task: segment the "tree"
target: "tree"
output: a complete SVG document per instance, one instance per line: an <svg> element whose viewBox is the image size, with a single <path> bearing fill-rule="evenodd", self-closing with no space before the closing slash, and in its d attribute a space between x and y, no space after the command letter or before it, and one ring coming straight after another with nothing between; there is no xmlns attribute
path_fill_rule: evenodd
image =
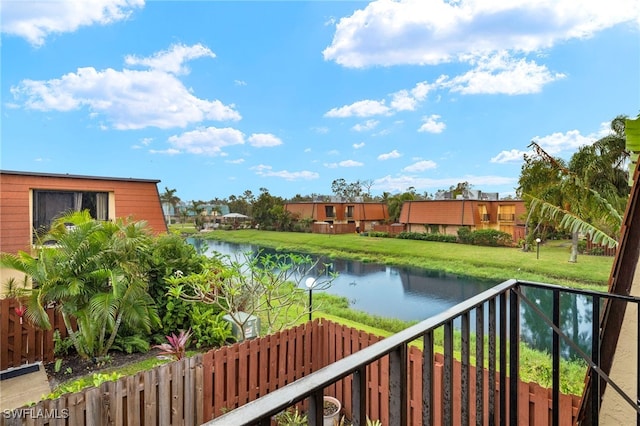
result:
<svg viewBox="0 0 640 426"><path fill-rule="evenodd" d="M569 262L576 262L577 258L579 233L584 233L596 244L600 243L612 247L616 245L628 192L626 171L623 166L629 154L625 151L624 128L624 118L618 116L611 123L612 133L590 145L580 148L572 157L568 166L547 153L533 141L530 146L535 151L536 157L530 158L526 157L520 179L518 192L528 202L529 216L536 216L572 233L572 248Z"/></svg>
<svg viewBox="0 0 640 426"><path fill-rule="evenodd" d="M44 308L53 302L61 312L65 326L78 354L85 358L104 356L126 329L129 335L150 333L153 326L159 324L154 302L148 293L147 271L149 260L150 234L145 222L127 222L120 220L113 222L92 220L88 211L68 213L56 220L46 239L56 240L56 247L40 246L35 256L20 251L17 255L4 253L0 257L0 265L24 273L35 285L29 289L23 289L17 296L24 300L27 307L26 317L34 324L44 329L52 328ZM72 325L72 318L76 320L76 329Z"/></svg>
<svg viewBox="0 0 640 426"><path fill-rule="evenodd" d="M319 290L328 288L335 278L335 274L326 274L323 267L306 255L288 254L267 254L259 251L256 255L250 252L234 257L213 257L204 272L185 275L176 275L167 280L170 285L168 295L188 301L199 301L216 306L230 316L232 320L242 332L242 339L246 338L245 327L250 316L260 316L266 324L268 333L292 326L309 312L298 308L304 301L304 290L301 285L302 281L314 276L318 277L313 288Z"/></svg>
<svg viewBox="0 0 640 426"><path fill-rule="evenodd" d="M177 189L170 189L167 187L165 187L165 192L160 195L160 199L165 211L165 221L170 224L170 218L171 212L169 206L173 207L173 214L176 214L176 205L180 202L180 198L175 195Z"/></svg>
<svg viewBox="0 0 640 426"><path fill-rule="evenodd" d="M284 210L284 202L282 198L271 195L266 188L260 188L261 193L253 205L253 217L256 222L260 224L260 229L265 229L274 228L279 215L282 220L282 213ZM280 206L280 210L276 209Z"/></svg>
<svg viewBox="0 0 640 426"><path fill-rule="evenodd" d="M362 192L362 187L360 181L356 181L351 183L347 183L344 178L340 178L333 181L331 187L333 192L335 196L340 198L345 201L355 201L357 197L361 196Z"/></svg>
<svg viewBox="0 0 640 426"><path fill-rule="evenodd" d="M398 221L401 212L402 206L405 201L412 201L416 199L417 195L414 187L409 187L406 192L388 198L387 202L389 214L389 219L392 224Z"/></svg>
<svg viewBox="0 0 640 426"><path fill-rule="evenodd" d="M366 179L359 182L364 191L364 195L365 199L366 200L368 201L372 199L371 192L371 188L374 186L375 182L373 179Z"/></svg>

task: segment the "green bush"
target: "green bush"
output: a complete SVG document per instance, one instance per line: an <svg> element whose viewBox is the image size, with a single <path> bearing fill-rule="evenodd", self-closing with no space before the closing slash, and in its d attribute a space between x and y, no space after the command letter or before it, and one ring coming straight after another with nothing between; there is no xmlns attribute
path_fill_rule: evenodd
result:
<svg viewBox="0 0 640 426"><path fill-rule="evenodd" d="M584 240L580 240L578 243L578 252L582 254L583 254L586 252L587 246L587 242Z"/></svg>
<svg viewBox="0 0 640 426"><path fill-rule="evenodd" d="M430 241L441 242L456 243L458 239L457 240L457 236L438 233L426 233L406 232L402 232L396 236L396 238L403 239Z"/></svg>
<svg viewBox="0 0 640 426"><path fill-rule="evenodd" d="M482 229L471 232L471 244L475 245L490 246L510 246L512 243L512 238L510 234L500 231L493 229Z"/></svg>
<svg viewBox="0 0 640 426"><path fill-rule="evenodd" d="M190 317L191 327L196 348L207 347L217 347L222 346L232 339L232 335L231 324L222 318L224 314L215 311L214 306L210 305L192 303L192 312Z"/></svg>
<svg viewBox="0 0 640 426"><path fill-rule="evenodd" d="M367 236L372 237L385 238L389 237L389 233L388 232L374 231L369 231L367 234Z"/></svg>
<svg viewBox="0 0 640 426"><path fill-rule="evenodd" d="M604 255L605 251L604 248L600 247L592 247L588 254L590 255L594 255L599 256Z"/></svg>
<svg viewBox="0 0 640 426"><path fill-rule="evenodd" d="M458 238L459 241L464 244L472 244L472 232L469 227L463 226L465 227L460 227L457 232Z"/></svg>

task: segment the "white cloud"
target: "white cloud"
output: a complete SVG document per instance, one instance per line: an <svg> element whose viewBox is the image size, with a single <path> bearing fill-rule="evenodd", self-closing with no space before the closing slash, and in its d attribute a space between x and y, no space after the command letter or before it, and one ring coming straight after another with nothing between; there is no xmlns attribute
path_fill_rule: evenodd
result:
<svg viewBox="0 0 640 426"><path fill-rule="evenodd" d="M379 191L387 191L392 193L405 192L408 188L412 187L419 191L445 189L464 181L472 182L474 186L490 187L510 185L515 185L518 178L497 176L473 176L469 175L435 179L402 175L393 177L388 175L375 180L373 188Z"/></svg>
<svg viewBox="0 0 640 426"><path fill-rule="evenodd" d="M593 143L597 139L598 135L590 135L584 136L577 130L571 130L564 133L558 132L542 137L536 136L531 140L537 143L548 153L554 155L564 151L574 151L580 147L586 145Z"/></svg>
<svg viewBox="0 0 640 426"><path fill-rule="evenodd" d="M436 114L432 114L431 116L426 116L422 118L423 123L418 130L418 132L426 132L438 134L443 132L446 127L445 123L441 121L437 121L442 117Z"/></svg>
<svg viewBox="0 0 640 426"><path fill-rule="evenodd" d="M246 161L242 158L234 160L225 160L225 163L232 164L241 164L245 162Z"/></svg>
<svg viewBox="0 0 640 426"><path fill-rule="evenodd" d="M164 150L149 150L149 153L154 154L172 155L176 155L181 153L181 151L177 149L171 148Z"/></svg>
<svg viewBox="0 0 640 426"><path fill-rule="evenodd" d="M546 67L524 59L517 60L508 56L505 51L501 53L471 61L476 67L464 74L456 77L447 82L443 82L442 86L450 88L452 92L459 92L463 94L501 94L514 95L539 93L546 84L566 77L561 73L551 73Z"/></svg>
<svg viewBox="0 0 640 426"><path fill-rule="evenodd" d="M360 167L364 165L364 163L352 160L344 160L344 161L329 163L324 163L324 166L328 168L349 167Z"/></svg>
<svg viewBox="0 0 640 426"><path fill-rule="evenodd" d="M353 160L345 160L340 162L337 164L341 167L360 167L364 165L364 163Z"/></svg>
<svg viewBox="0 0 640 426"><path fill-rule="evenodd" d="M434 169L438 166L437 165L434 161L428 160L422 160L404 168L403 171L408 172L414 173L419 172L423 172L427 170Z"/></svg>
<svg viewBox="0 0 640 426"><path fill-rule="evenodd" d="M610 122L603 122L596 132L583 136L579 130L572 130L565 132L555 132L549 135L543 136L534 136L531 141L538 143L549 155L558 155L572 153L583 146L591 144L597 140L610 134L611 133ZM533 151L524 151L515 149L503 150L490 160L493 163L522 162L524 154L533 154Z"/></svg>
<svg viewBox="0 0 640 426"><path fill-rule="evenodd" d="M388 107L385 100L362 100L338 108L334 108L325 113L325 117L337 118L358 117L367 117L377 115L392 115L397 112L404 111L412 111L416 109L420 102L423 102L429 92L440 85L442 81L438 80L435 84L431 85L426 82L418 82L411 90L403 89L390 94L389 106ZM358 131L369 130L376 126L370 126L369 123L379 124L377 120L368 120L365 125L359 124L355 125L352 129Z"/></svg>
<svg viewBox="0 0 640 426"><path fill-rule="evenodd" d="M327 127L312 127L311 129L316 132L320 134L325 134L329 132L329 128Z"/></svg>
<svg viewBox="0 0 640 426"><path fill-rule="evenodd" d="M523 155L530 153L530 151L523 151L515 149L509 150L504 150L490 160L491 163L498 163L519 162L523 161Z"/></svg>
<svg viewBox="0 0 640 426"><path fill-rule="evenodd" d="M326 117L339 118L343 118L355 116L360 117L367 117L377 115L384 115L389 114L390 110L385 104L384 99L383 101L365 100L358 101L350 105L345 105L339 108L333 108L325 114Z"/></svg>
<svg viewBox="0 0 640 426"><path fill-rule="evenodd" d="M21 101L25 108L43 111L59 111L64 112L83 108L87 108L91 117L104 116L113 128L122 130L155 127L164 129L182 127L205 120L227 121L241 119L240 114L234 109L234 105L226 105L218 100L209 101L195 97L174 74L157 69L145 70L136 70L124 69L120 71L109 68L99 71L92 67L86 67L64 75L60 78L43 81L25 79L18 85L10 88L15 100ZM183 50L181 54L171 50L153 57L148 64L174 70L185 70L182 65L185 59L194 54ZM146 61L137 58L134 62L141 64ZM200 48L195 48L201 54L207 53ZM167 59L175 60L172 66Z"/></svg>
<svg viewBox="0 0 640 426"><path fill-rule="evenodd" d="M34 46L42 46L50 34L58 34L77 31L80 27L95 25L107 25L119 21L127 19L135 9L144 7L144 0L93 0L91 1L2 1L2 33L22 37Z"/></svg>
<svg viewBox="0 0 640 426"><path fill-rule="evenodd" d="M360 142L362 143L355 143L352 145L354 149L359 149L364 147L365 146L365 142Z"/></svg>
<svg viewBox="0 0 640 426"><path fill-rule="evenodd" d="M223 148L230 146L244 144L244 135L239 130L231 128L223 128L209 127L192 131L186 132L178 136L176 135L170 137L168 141L174 148L183 152L194 154L214 156L219 156L224 155Z"/></svg>
<svg viewBox="0 0 640 426"><path fill-rule="evenodd" d="M189 69L183 65L185 62L203 57L215 58L217 56L208 48L200 43L192 46L188 46L180 44L174 44L167 50L158 52L150 57L138 57L134 55L127 55L125 58L125 64L129 66L140 66L153 70L157 70L177 75L189 73Z"/></svg>
<svg viewBox="0 0 640 426"><path fill-rule="evenodd" d="M274 147L282 144L283 143L277 136L270 134L266 134L256 133L251 135L248 139L249 144L254 147Z"/></svg>
<svg viewBox="0 0 640 426"><path fill-rule="evenodd" d="M332 42L323 52L325 60L332 60L346 67L358 68L379 65L385 66L409 64L424 65L455 61L461 55L485 55L504 50L527 53L550 47L566 40L589 37L597 32L621 23L638 21L640 6L636 0L613 0L606 2L583 2L577 8L574 0L536 1L524 0L519 1L433 0L426 3L422 0L408 0L400 1L378 0L369 3L363 8L339 20Z"/></svg>
<svg viewBox="0 0 640 426"><path fill-rule="evenodd" d="M234 84L238 86L245 86L248 84L245 81L236 79L235 81L234 79Z"/></svg>
<svg viewBox="0 0 640 426"><path fill-rule="evenodd" d="M378 160L382 160L383 161L385 160L398 158L402 156L397 150L394 150L388 153L382 154L377 157Z"/></svg>
<svg viewBox="0 0 640 426"><path fill-rule="evenodd" d="M360 132L364 131L368 131L373 129L379 124L378 120L369 119L371 120L368 120L363 123L359 123L353 126L352 130Z"/></svg>
<svg viewBox="0 0 640 426"><path fill-rule="evenodd" d="M319 178L319 174L315 172L307 171L294 172L290 172L286 170L278 171L273 171L271 166L263 165L257 165L259 166L252 167L251 170L255 170L256 174L260 176L267 177L277 177L282 178L289 181L306 180L310 180Z"/></svg>
<svg viewBox="0 0 640 426"><path fill-rule="evenodd" d="M391 107L397 111L404 111L406 110L411 111L415 110L418 102L412 95L411 97L407 90L400 90L392 95Z"/></svg>

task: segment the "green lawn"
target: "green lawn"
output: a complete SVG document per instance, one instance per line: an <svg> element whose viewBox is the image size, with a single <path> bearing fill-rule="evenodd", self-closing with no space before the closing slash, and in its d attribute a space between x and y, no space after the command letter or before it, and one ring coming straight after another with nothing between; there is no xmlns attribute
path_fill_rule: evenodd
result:
<svg viewBox="0 0 640 426"><path fill-rule="evenodd" d="M214 231L201 235L205 238L230 242L254 244L284 250L328 255L335 258L341 258L399 266L413 266L483 279L503 281L511 278L577 287L605 290L613 261L613 257L579 255L577 263L569 263L569 241L550 241L541 245L538 259L535 251L525 252L517 248L487 247L450 243L367 237L356 234L325 235L321 234L264 231L256 230L238 230L236 231Z"/></svg>

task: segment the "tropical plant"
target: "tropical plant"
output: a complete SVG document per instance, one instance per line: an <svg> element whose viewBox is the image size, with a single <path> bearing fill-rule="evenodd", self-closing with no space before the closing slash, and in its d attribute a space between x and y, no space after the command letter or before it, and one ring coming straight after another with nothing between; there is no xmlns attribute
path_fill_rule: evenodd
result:
<svg viewBox="0 0 640 426"><path fill-rule="evenodd" d="M535 141L530 144L536 157L526 157L520 179L518 192L528 202L530 220L532 215L540 221L547 221L560 229L566 230L572 233L572 248L569 261L573 262L577 261L579 234L586 234L592 242L610 247L616 246L624 209L629 191L625 166L629 156L625 146L625 117L616 117L611 124L611 133L590 145L580 148L572 157L568 165L547 153Z"/></svg>
<svg viewBox="0 0 640 426"><path fill-rule="evenodd" d="M307 314L297 309L301 302L304 303L304 290L301 282L314 275L319 277L314 283L314 289L321 290L329 287L337 275L326 271L326 267L312 260L310 256L293 254L270 254L260 251L256 254L250 253L242 253L232 258L228 256L211 258L208 266L203 272L184 275L176 275L166 279L170 286L168 294L174 297L190 301L197 301L214 305L227 314L241 331L243 341L245 337L245 326L252 316L262 316L268 333L293 325Z"/></svg>
<svg viewBox="0 0 640 426"><path fill-rule="evenodd" d="M209 347L213 346L218 347L223 345L234 338L232 336L231 324L222 318L224 312L216 312L215 307L211 305L207 305L202 303L196 303L191 306L189 318L196 348ZM189 302L180 301L184 303Z"/></svg>
<svg viewBox="0 0 640 426"><path fill-rule="evenodd" d="M33 287L24 290L27 317L34 325L49 330L51 326L45 307L53 303L61 313L67 332L78 354L85 358L104 356L112 346L121 329L126 329L128 334L149 333L154 325L159 321L153 301L147 291L148 248L151 237L145 222L127 222L122 220L107 222L92 220L88 211L68 213L56 220L46 238L56 241L56 246L39 246L34 256L24 252L0 255L0 265L23 273L32 280ZM74 328L72 317L77 322Z"/></svg>
<svg viewBox="0 0 640 426"><path fill-rule="evenodd" d="M276 424L279 426L304 426L308 425L308 419L306 414L299 412L297 408L289 408L277 414L275 417Z"/></svg>
<svg viewBox="0 0 640 426"><path fill-rule="evenodd" d="M185 356L191 334L191 330L186 331L181 330L179 334L172 333L171 335L165 336L168 342L158 345L153 347L161 350L160 356L165 356L175 360L181 360Z"/></svg>

